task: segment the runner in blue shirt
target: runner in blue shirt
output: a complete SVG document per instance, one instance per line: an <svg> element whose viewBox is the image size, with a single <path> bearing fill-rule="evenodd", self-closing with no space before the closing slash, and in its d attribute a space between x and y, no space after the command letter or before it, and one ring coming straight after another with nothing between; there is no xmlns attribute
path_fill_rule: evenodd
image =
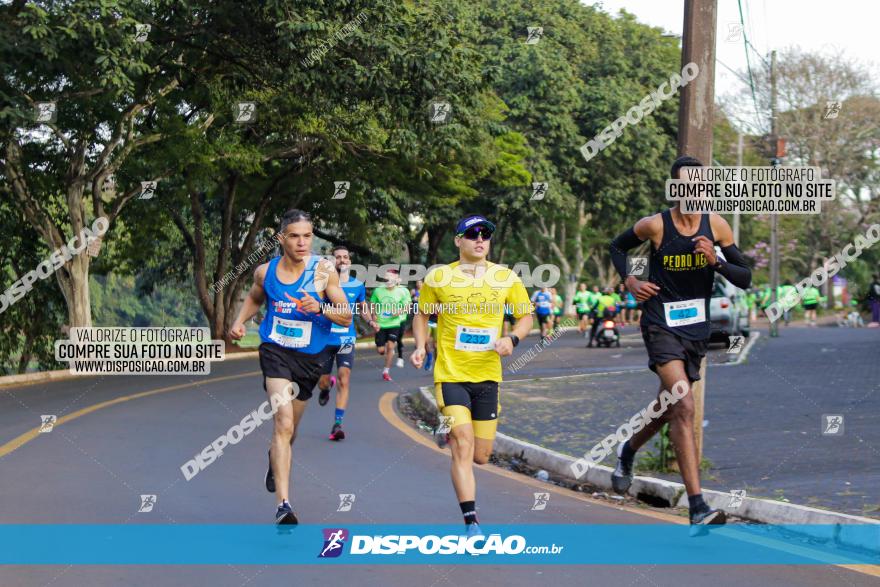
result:
<svg viewBox="0 0 880 587"><path fill-rule="evenodd" d="M552 315L554 304L554 297L548 287L543 287L532 295L531 300L535 306L535 312L539 325L542 339L546 337L550 327L550 320Z"/></svg>
<svg viewBox="0 0 880 587"><path fill-rule="evenodd" d="M258 267L254 274L254 282L229 333L231 339L240 340L246 333L245 323L255 315L265 300L265 315L260 327L259 357L266 392L273 411L274 427L269 453L270 469L266 476L267 490L277 492L279 499L275 518L276 524L297 524L298 520L288 500L292 447L306 404L319 377L327 346L331 343L330 331L319 318L326 308L321 304L328 301L334 306L325 313L331 323L346 327L351 324L352 316L332 263L312 253L313 226L310 215L300 210L289 210L281 220L278 235L283 254Z"/></svg>
<svg viewBox="0 0 880 587"><path fill-rule="evenodd" d="M321 370L321 377L318 382L319 393L318 402L321 407L329 402L331 388L337 383L337 379L332 374L334 358L337 366L338 383L334 421L329 437L333 441L343 440L345 436L342 426L349 395L351 373L355 357L355 346L357 335L354 323L347 327L329 323L331 341L326 358ZM371 314L366 299L366 291L364 283L350 276L349 271L351 264L350 252L346 246L337 244L332 250L341 286L346 295L349 308L353 314L360 313L367 322L378 327Z"/></svg>

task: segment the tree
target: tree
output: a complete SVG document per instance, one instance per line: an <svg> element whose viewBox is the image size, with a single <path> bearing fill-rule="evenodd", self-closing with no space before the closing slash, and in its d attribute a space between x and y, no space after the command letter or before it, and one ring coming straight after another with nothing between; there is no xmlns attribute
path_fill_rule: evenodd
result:
<svg viewBox="0 0 880 587"><path fill-rule="evenodd" d="M446 12L461 6L440 1L414 6L392 2L349 3L343 12L320 3L273 3L250 17L247 31L255 48L234 57L238 63L250 65L232 77L219 68L179 87L184 101L200 117L217 114L204 133L186 135L191 144L181 152L149 149L138 159L145 169L173 166L157 202L138 203L132 210L131 223L149 207L158 207L162 218L169 218L179 232L188 254L173 261L189 266L199 301L215 337L223 337L235 318L240 297L260 259L246 262L273 231L283 210L294 206L314 213L317 235L329 241L357 243L362 251L379 250L396 241L413 240L405 231L412 211L450 208L449 204L476 194L470 184L490 167L494 149L480 117L492 99L483 95L478 52L451 33ZM237 98L257 102L257 122L246 126L231 124L223 108ZM442 95L454 103L453 122L438 129L427 119L430 97ZM344 201L333 201L333 182L346 179L351 187ZM158 220L148 230L170 246L175 239ZM170 264L141 253L141 262L168 272L180 272ZM233 271L224 287L211 290L210 285L244 264L244 271ZM326 55L314 53L328 40L340 40Z"/></svg>
<svg viewBox="0 0 880 587"><path fill-rule="evenodd" d="M639 216L656 210L669 164L675 152L676 105L671 101L626 130L613 144L587 163L578 148L645 97L680 67L678 48L657 30L638 23L624 12L616 18L571 0L537 3L508 0L488 3L480 16L485 30L483 48L492 69L494 89L510 108L506 123L527 138L531 153L526 162L535 182L547 182L548 194L541 200L531 200L531 189L519 189L496 204L505 217L504 234L515 234L523 239L521 245L503 248L504 255L539 263L552 262L561 268L566 309L572 305L576 282L592 275L606 285L617 280L607 255L607 242L626 224L632 224ZM523 22L541 24L544 34L537 43L527 44Z"/></svg>
<svg viewBox="0 0 880 587"><path fill-rule="evenodd" d="M52 287L43 282L37 282L29 294L6 307L0 314L0 374L24 373L33 362L40 368L51 368L55 365L53 341L60 332L64 313L64 299L57 288ZM19 222L10 203L5 195L0 203L0 231L5 241L0 249L0 281L5 289L48 257L50 252L40 241L37 232L26 224ZM9 188L4 187L0 189L1 195Z"/></svg>
<svg viewBox="0 0 880 587"><path fill-rule="evenodd" d="M0 92L4 105L0 113L0 177L11 186L11 193L26 220L53 251L97 217L106 217L111 226L127 203L142 190L139 181L120 192L107 188L106 180L121 170L133 152L168 138L168 133L159 130L161 119L178 115L167 104L196 52L179 39L189 36L183 31L195 28L197 18L175 2L163 1L138 5L112 0L82 0L75 2L40 2L14 3L0 8L1 65ZM54 274L66 301L69 325L91 326L88 280L89 256L78 254ZM36 124L33 113L38 102L53 102L58 120ZM150 23L153 28L146 43L136 39L137 24ZM139 179L160 179L161 175Z"/></svg>
<svg viewBox="0 0 880 587"><path fill-rule="evenodd" d="M794 47L778 52L776 78L778 97L777 134L786 140L787 151L786 164L819 167L823 177L836 180L836 201L823 202L821 215L780 217L780 242L810 242L810 247L799 247L782 258L781 269L784 276L797 281L808 275L853 239L853 233L862 232L880 217L880 210L877 187L880 176L880 102L877 98L877 85L868 69L841 53L806 52ZM761 116L755 126L757 133L769 133L769 104L770 98L769 69L760 69L755 75L757 107ZM743 109L752 104L751 91L730 99L732 106ZM767 240L769 229L761 230L761 240Z"/></svg>

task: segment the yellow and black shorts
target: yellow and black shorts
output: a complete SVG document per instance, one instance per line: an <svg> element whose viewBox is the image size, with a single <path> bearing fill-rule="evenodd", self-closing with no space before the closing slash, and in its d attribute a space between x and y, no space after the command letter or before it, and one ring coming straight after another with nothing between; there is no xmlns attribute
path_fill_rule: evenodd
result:
<svg viewBox="0 0 880 587"><path fill-rule="evenodd" d="M476 383L464 382L435 382L435 396L439 410L445 416L452 417L450 424L451 428L472 423L475 437L488 440L494 440L497 428L497 419L501 409L499 398L499 383L495 381L485 381Z"/></svg>

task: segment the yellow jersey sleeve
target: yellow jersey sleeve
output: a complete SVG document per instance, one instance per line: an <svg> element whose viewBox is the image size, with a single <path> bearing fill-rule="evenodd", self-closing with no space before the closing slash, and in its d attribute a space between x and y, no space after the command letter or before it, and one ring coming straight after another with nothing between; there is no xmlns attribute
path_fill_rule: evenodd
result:
<svg viewBox="0 0 880 587"><path fill-rule="evenodd" d="M432 306L438 303L438 293L436 288L433 284L437 283L435 277L436 269L434 269L427 275L419 292L418 309L419 313L426 313L430 314L434 313L430 308L426 308L426 306Z"/></svg>
<svg viewBox="0 0 880 587"><path fill-rule="evenodd" d="M512 307L512 313L514 317L518 319L533 312L533 306L526 290L520 278L514 274L512 276L514 281L509 289L504 303Z"/></svg>

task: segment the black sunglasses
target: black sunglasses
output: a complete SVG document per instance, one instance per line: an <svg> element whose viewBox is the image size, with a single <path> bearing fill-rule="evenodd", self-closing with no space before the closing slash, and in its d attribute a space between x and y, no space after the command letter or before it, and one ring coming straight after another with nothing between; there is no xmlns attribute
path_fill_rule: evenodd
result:
<svg viewBox="0 0 880 587"><path fill-rule="evenodd" d="M482 226L476 226L467 229L458 235L470 240L477 240L481 236L486 241L490 240L493 233L488 227Z"/></svg>

